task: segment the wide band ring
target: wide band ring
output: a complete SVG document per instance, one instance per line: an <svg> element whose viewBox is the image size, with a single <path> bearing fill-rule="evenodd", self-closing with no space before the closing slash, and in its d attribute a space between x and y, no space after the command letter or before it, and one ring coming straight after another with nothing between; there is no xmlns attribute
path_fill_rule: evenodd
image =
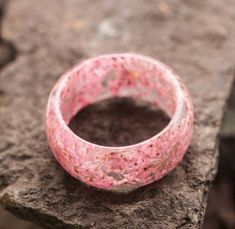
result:
<svg viewBox="0 0 235 229"><path fill-rule="evenodd" d="M102 189L122 192L126 192L150 183L161 178L174 168L182 159L189 145L192 133L193 125L193 109L189 93L179 77L166 65L152 58L135 54L113 54L100 56L96 58L85 60L64 74L56 84L50 94L47 107L46 118L46 131L49 144L54 155L63 168L74 177L89 185ZM92 103L112 97L125 97L128 96L147 101L163 110L170 118L170 122L161 132L150 138L137 144L118 147L113 147L98 145L87 141L76 135L68 126L70 120L79 110Z"/></svg>

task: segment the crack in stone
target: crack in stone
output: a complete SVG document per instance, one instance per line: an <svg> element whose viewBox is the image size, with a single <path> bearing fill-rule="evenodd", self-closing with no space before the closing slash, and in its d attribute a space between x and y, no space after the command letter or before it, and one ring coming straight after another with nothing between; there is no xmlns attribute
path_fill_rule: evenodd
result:
<svg viewBox="0 0 235 229"><path fill-rule="evenodd" d="M0 153L5 151L9 149L14 146L14 143L8 142L1 147L0 148Z"/></svg>

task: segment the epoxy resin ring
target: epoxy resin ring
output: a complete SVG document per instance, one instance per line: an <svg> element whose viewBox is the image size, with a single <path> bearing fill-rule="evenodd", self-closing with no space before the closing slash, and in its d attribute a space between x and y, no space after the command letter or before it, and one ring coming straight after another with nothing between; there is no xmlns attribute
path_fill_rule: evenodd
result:
<svg viewBox="0 0 235 229"><path fill-rule="evenodd" d="M191 100L187 90L181 80L170 68L158 61L149 57L135 54L113 54L101 56L84 61L63 75L53 88L49 97L46 116L46 131L49 144L54 155L58 161L69 174L89 185L106 190L113 190L119 192L127 192L150 183L161 178L174 168L181 160L189 145L191 137L193 124L193 110ZM98 145L87 141L76 135L68 126L69 122L74 115L85 106L98 101L112 97L124 97L128 96L138 99L145 100L162 109L169 115L171 119L168 125L159 133L149 139L137 144L119 147L113 147Z"/></svg>

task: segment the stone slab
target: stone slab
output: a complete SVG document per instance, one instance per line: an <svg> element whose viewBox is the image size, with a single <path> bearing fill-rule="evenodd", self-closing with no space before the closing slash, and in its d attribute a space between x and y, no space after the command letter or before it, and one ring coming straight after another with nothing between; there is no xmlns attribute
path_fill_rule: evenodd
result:
<svg viewBox="0 0 235 229"><path fill-rule="evenodd" d="M208 189L216 173L218 157L217 149L219 132L227 98L230 92L234 74L235 44L234 16L235 2L231 0L222 1L218 0L198 1L194 0L170 1L141 0L119 1L101 0L97 1L79 0L36 1L26 0L11 0L8 5L8 11L4 19L3 37L14 44L18 52L17 58L0 72L0 201L5 208L20 217L50 228L201 228L206 206ZM170 65L182 77L192 96L195 109L195 123L192 143L182 163L172 172L161 180L127 195L120 195L98 191L83 185L64 172L54 159L48 147L43 128L44 111L50 89L64 71L82 59L104 53L128 51L142 53L157 58Z"/></svg>

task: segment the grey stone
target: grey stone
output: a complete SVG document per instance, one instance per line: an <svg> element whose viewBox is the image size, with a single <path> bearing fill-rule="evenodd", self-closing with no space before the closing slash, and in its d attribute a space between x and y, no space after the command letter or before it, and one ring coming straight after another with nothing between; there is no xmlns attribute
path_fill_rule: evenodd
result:
<svg viewBox="0 0 235 229"><path fill-rule="evenodd" d="M8 65L1 71L0 80L0 140L0 201L5 208L20 217L50 228L201 228L206 206L208 189L216 173L218 157L217 149L219 132L227 98L230 92L234 74L235 45L234 14L235 2L231 0L185 1L167 1L164 8L161 1L109 1L65 0L49 1L13 0L9 2L8 11L5 17L3 33L4 38L12 42L18 51L17 59ZM158 58L172 67L182 77L192 96L195 112L195 121L193 138L189 149L181 164L171 173L159 181L126 195L120 195L97 190L87 187L71 177L57 164L48 147L43 129L44 112L49 91L62 73L74 64L85 58L105 53L126 51L142 53ZM116 32L114 36L99 36L99 27L103 20L110 21Z"/></svg>

